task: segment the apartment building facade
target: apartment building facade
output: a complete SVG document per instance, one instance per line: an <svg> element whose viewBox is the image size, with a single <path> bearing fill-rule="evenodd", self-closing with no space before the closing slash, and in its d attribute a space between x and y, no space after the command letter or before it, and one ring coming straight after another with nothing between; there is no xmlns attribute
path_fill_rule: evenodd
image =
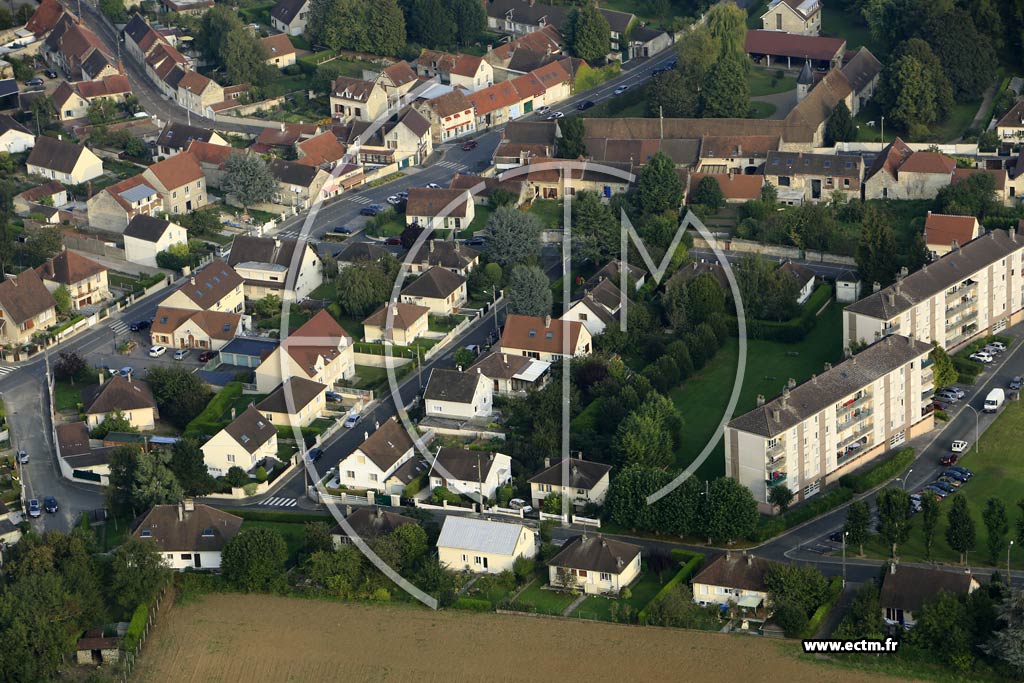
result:
<svg viewBox="0 0 1024 683"><path fill-rule="evenodd" d="M948 350L955 350L980 335L996 333L1024 319L1024 240L1014 228L1007 231L995 230L954 248L948 253L912 274L902 277L894 284L871 294L845 308L843 322L844 346L850 348L865 343L869 344L890 334L907 335L926 342L934 342Z"/></svg>
<svg viewBox="0 0 1024 683"><path fill-rule="evenodd" d="M928 356L932 344L908 337L890 335L834 367L826 365L824 372L799 385L790 380L780 396L743 415L732 420L725 428L726 474L751 489L763 513L773 512L767 497L772 486L785 485L795 494L797 502L812 497L843 475L932 428L933 374Z"/></svg>

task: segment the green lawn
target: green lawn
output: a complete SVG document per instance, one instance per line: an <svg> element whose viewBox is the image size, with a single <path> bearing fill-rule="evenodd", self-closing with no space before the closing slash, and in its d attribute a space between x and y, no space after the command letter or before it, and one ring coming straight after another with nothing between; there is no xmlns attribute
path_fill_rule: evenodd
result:
<svg viewBox="0 0 1024 683"><path fill-rule="evenodd" d="M776 75L779 69L755 67L751 68L748 77L751 96L760 96L786 92L795 89L796 81L794 77L785 75L780 78Z"/></svg>
<svg viewBox="0 0 1024 683"><path fill-rule="evenodd" d="M973 449L958 463L973 471L975 476L960 489L969 506L976 528L977 542L975 548L967 557L970 565L989 564L987 546L988 534L983 521L982 513L987 500L992 497L1001 499L1007 505L1012 538L1015 521L1021 516L1015 504L1024 494L1024 459L1020 458L1020 436L1024 429L1024 405L1019 401L1007 402L1003 413L983 435L977 453ZM946 524L945 513L951 505L950 497L940 504L943 512L938 525L933 546L933 559L954 563L959 562L959 554L949 548L945 540ZM898 555L905 561L924 561L924 544L920 515L915 515L909 541L898 548ZM888 557L890 551L876 535L865 546L865 552L876 557ZM1011 554L1012 564L1018 569L1024 564L1024 550L1016 543ZM999 553L997 566L1004 569L1006 560L1006 544Z"/></svg>
<svg viewBox="0 0 1024 683"><path fill-rule="evenodd" d="M430 314L428 317L428 327L429 331L448 333L462 320L461 316L453 321L451 316L441 316Z"/></svg>
<svg viewBox="0 0 1024 683"><path fill-rule="evenodd" d="M387 381L387 372L386 368L361 365L356 365L355 370L355 381L349 383L354 388L369 390L374 390L384 385ZM393 353L397 357L397 352Z"/></svg>
<svg viewBox="0 0 1024 683"><path fill-rule="evenodd" d="M561 227L563 216L563 207L560 201L554 200L536 199L532 203L528 211L538 216L545 228L558 229Z"/></svg>
<svg viewBox="0 0 1024 683"><path fill-rule="evenodd" d="M71 411L76 410L78 404L82 401L81 392L86 387L97 384L97 377L91 377L90 381L82 382L78 382L73 385L65 382L54 382L54 397L55 409L58 411Z"/></svg>
<svg viewBox="0 0 1024 683"><path fill-rule="evenodd" d="M830 8L830 11L822 13L822 36L839 37L846 39L848 50L857 49L862 46L866 46L878 59L883 59L884 53L882 45L874 39L866 23L860 14L855 11L844 10L838 7Z"/></svg>
<svg viewBox="0 0 1024 683"><path fill-rule="evenodd" d="M647 116L646 97L640 96L638 92L632 91L611 98L579 114L583 118L638 118Z"/></svg>
<svg viewBox="0 0 1024 683"><path fill-rule="evenodd" d="M366 233L371 236L387 238L390 237L396 237L402 234L406 227L404 213L401 214L393 212L388 219L379 225L372 223L367 224Z"/></svg>
<svg viewBox="0 0 1024 683"><path fill-rule="evenodd" d="M335 283L331 280L326 280L311 292L309 296L311 299L320 300L333 300L336 296L336 288ZM349 331L347 327L345 331Z"/></svg>
<svg viewBox="0 0 1024 683"><path fill-rule="evenodd" d="M634 612L638 612L644 608L661 589L663 585L654 572L643 573L637 581L629 587L632 594L629 599L615 599L602 596L591 596L587 598L569 615L574 617L604 620L611 621L611 605L618 602L621 610L623 604L628 604ZM666 580L672 575L666 572Z"/></svg>
<svg viewBox="0 0 1024 683"><path fill-rule="evenodd" d="M776 112L777 107L769 102L752 101L750 109L750 118L761 119L765 119L770 117Z"/></svg>
<svg viewBox="0 0 1024 683"><path fill-rule="evenodd" d="M341 316L336 318L346 332L347 332L356 340L362 340L364 335L364 330L362 322L363 318L358 318L350 316ZM326 298L334 299L333 286L332 282L332 293Z"/></svg>
<svg viewBox="0 0 1024 683"><path fill-rule="evenodd" d="M483 205L474 205L474 218L468 227L464 229L459 233L458 237L464 239L469 238L477 232L484 229L490 217L493 212L489 206L485 204Z"/></svg>
<svg viewBox="0 0 1024 683"><path fill-rule="evenodd" d="M872 100L865 104L854 119L857 132L856 142L882 142L881 118L882 112L876 101ZM897 132L891 125L884 133L884 141L890 142L897 136ZM874 122L874 126L869 126L868 122Z"/></svg>
<svg viewBox="0 0 1024 683"><path fill-rule="evenodd" d="M981 99L955 103L952 111L946 121L932 127L932 138L939 142L952 142L960 138L971 124L981 104Z"/></svg>
<svg viewBox="0 0 1024 683"><path fill-rule="evenodd" d="M241 529L256 528L262 528L274 530L281 534L287 546L288 554L287 566L291 567L297 563L297 556L303 545L304 533L304 523L276 522L245 520Z"/></svg>
<svg viewBox="0 0 1024 683"><path fill-rule="evenodd" d="M521 608L530 608L537 613L559 615L573 602L574 598L570 593L548 590L542 590L542 586L546 585L546 578L539 578L521 593L514 603Z"/></svg>
<svg viewBox="0 0 1024 683"><path fill-rule="evenodd" d="M825 362L836 362L842 358L842 308L833 303L819 319L817 325L801 344L793 345L749 339L745 377L734 415L740 415L756 407L756 396L761 393L769 400L780 393L788 378L801 382L822 371ZM737 368L738 340L731 338L706 367L669 394L684 420L685 439L676 454L678 467L684 467L692 462L715 433L729 400ZM712 479L724 475L724 447L720 442L696 473L700 479ZM800 355L789 356L790 351Z"/></svg>

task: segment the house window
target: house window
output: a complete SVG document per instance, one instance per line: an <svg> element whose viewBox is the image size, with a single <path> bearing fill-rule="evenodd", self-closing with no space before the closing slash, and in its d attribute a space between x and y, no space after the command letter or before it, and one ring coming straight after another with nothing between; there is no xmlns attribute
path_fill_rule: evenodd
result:
<svg viewBox="0 0 1024 683"><path fill-rule="evenodd" d="M370 474L369 477L370 480L374 482L377 482L378 480L378 475L376 474Z"/></svg>
<svg viewBox="0 0 1024 683"><path fill-rule="evenodd" d="M574 574L579 577L581 578L585 578L589 575L588 574L586 570L574 570Z"/></svg>
<svg viewBox="0 0 1024 683"><path fill-rule="evenodd" d="M355 472L350 470L346 471L346 478L350 479L354 479L355 477Z"/></svg>
<svg viewBox="0 0 1024 683"><path fill-rule="evenodd" d="M462 556L461 557L463 562L467 562L468 561L468 557L466 554L462 554Z"/></svg>
<svg viewBox="0 0 1024 683"><path fill-rule="evenodd" d="M600 580L603 582L611 582L612 578L610 573L602 572L600 574Z"/></svg>
<svg viewBox="0 0 1024 683"><path fill-rule="evenodd" d="M186 560L191 561L192 557L191 553L183 553L179 556L181 560Z"/></svg>
<svg viewBox="0 0 1024 683"><path fill-rule="evenodd" d="M234 463L235 461L235 456L229 454L227 457L227 461L230 463Z"/></svg>

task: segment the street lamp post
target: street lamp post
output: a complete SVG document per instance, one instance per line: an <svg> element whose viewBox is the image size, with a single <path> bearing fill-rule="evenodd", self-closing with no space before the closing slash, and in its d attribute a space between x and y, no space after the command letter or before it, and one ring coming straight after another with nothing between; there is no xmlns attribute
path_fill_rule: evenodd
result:
<svg viewBox="0 0 1024 683"><path fill-rule="evenodd" d="M976 419L975 442L975 452L977 453L979 450L980 426L980 412L975 408L968 403L967 406L969 408L975 413Z"/></svg>
<svg viewBox="0 0 1024 683"><path fill-rule="evenodd" d="M1015 541L1011 539L1008 544L1007 557L1007 573L1006 584L1008 588L1011 583L1011 568L1010 564L1011 558L1011 551Z"/></svg>
<svg viewBox="0 0 1024 683"><path fill-rule="evenodd" d="M847 579L846 560L846 540L849 532L844 529L842 537L842 587L845 588Z"/></svg>
<svg viewBox="0 0 1024 683"><path fill-rule="evenodd" d="M907 481L914 468L910 468L904 476L902 480L902 488L905 492Z"/></svg>

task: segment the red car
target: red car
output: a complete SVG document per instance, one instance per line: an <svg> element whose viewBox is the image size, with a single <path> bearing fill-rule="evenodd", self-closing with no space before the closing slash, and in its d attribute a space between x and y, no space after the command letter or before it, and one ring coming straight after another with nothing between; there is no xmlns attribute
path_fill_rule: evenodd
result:
<svg viewBox="0 0 1024 683"><path fill-rule="evenodd" d="M466 141L462 147L463 151L470 151L474 149L478 146L478 142L475 140Z"/></svg>
<svg viewBox="0 0 1024 683"><path fill-rule="evenodd" d="M941 465L946 466L950 466L954 465L957 461L959 456L955 453L950 453L941 457L939 461Z"/></svg>
<svg viewBox="0 0 1024 683"><path fill-rule="evenodd" d="M202 363L207 362L211 360L217 355L217 351L208 350L201 353L198 357L198 361Z"/></svg>
<svg viewBox="0 0 1024 683"><path fill-rule="evenodd" d="M397 237L391 237L385 240L385 244L392 246L400 246L402 243L401 238Z"/></svg>

